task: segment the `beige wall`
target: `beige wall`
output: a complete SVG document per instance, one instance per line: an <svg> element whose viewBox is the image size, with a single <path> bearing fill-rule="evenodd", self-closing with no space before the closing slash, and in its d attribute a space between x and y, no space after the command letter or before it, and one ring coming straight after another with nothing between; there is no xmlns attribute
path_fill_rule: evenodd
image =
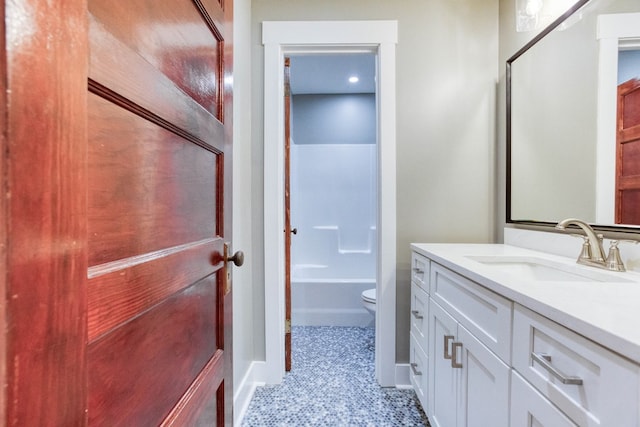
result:
<svg viewBox="0 0 640 427"><path fill-rule="evenodd" d="M233 347L234 373L233 377L234 385L238 386L255 358L253 328L253 296L251 259L255 256L252 249L251 232L251 159L251 25L250 18L251 0L234 0L234 124L233 184L234 188L233 209L233 250L243 250L247 261L242 268L233 268Z"/></svg>
<svg viewBox="0 0 640 427"><path fill-rule="evenodd" d="M263 51L261 43L261 22L271 20L357 20L390 19L398 21L397 70L397 236L398 287L396 360L400 363L409 361L409 336L410 242L493 242L497 235L495 201L496 86L498 75L498 0L326 0L321 2L280 0L252 0L252 110L251 179L252 205L253 328L255 360L264 360L264 268L261 256L264 246L262 236L263 110Z"/></svg>

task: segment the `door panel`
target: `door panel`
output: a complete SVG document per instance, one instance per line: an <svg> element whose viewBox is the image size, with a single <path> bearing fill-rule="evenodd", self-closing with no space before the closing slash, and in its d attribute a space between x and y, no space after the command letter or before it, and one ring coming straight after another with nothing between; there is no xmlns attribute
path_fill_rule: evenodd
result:
<svg viewBox="0 0 640 427"><path fill-rule="evenodd" d="M227 144L221 86L223 73L223 28L217 28L202 2L189 0L165 3L146 0L114 3L107 0L90 0L90 51L88 133L89 190L88 195L89 264L88 319L88 418L91 425L138 425L218 423L231 422L230 402L230 355L225 345L225 322L228 318L223 255L224 234L225 180L228 176L224 154Z"/></svg>
<svg viewBox="0 0 640 427"><path fill-rule="evenodd" d="M125 260L121 263L116 262L89 269L88 300L88 328L89 340L92 341L138 313L150 308L169 296L211 273L213 267L210 265L211 254L223 253L222 239L218 238L197 242L190 247L174 249L174 251L161 251L154 259L142 259L146 261L134 265L135 260Z"/></svg>
<svg viewBox="0 0 640 427"><path fill-rule="evenodd" d="M212 237L217 230L216 215L217 155L202 148L96 95L89 94L89 218L89 267Z"/></svg>
<svg viewBox="0 0 640 427"><path fill-rule="evenodd" d="M89 55L89 74L91 78L89 84L91 91L118 104L129 105L129 109L140 116L145 117L199 144L208 145L212 148L223 152L226 126L217 120L211 120L211 114L176 86L170 79L160 72L124 43L108 32L101 22L89 14L91 49ZM112 53L118 51L118 56Z"/></svg>
<svg viewBox="0 0 640 427"><path fill-rule="evenodd" d="M89 367L89 424L109 426L159 425L211 358L219 359L222 351L216 346L217 326L215 312L217 304L216 276L212 275L181 292L174 295L157 306L123 325L113 332L90 344L88 353ZM219 384L212 384L215 390Z"/></svg>
<svg viewBox="0 0 640 427"><path fill-rule="evenodd" d="M180 89L218 119L222 117L221 95L222 57L222 42L221 31L225 31L220 25L216 26L210 16L206 15L207 10L221 9L212 1L185 1L159 2L155 0L134 0L125 2L89 1L89 12L114 37L125 44L153 67L172 81Z"/></svg>

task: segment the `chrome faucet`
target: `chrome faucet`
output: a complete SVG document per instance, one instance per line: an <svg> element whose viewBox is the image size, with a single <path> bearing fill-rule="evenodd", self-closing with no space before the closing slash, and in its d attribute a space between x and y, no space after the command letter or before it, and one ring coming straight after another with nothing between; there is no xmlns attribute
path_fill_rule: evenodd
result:
<svg viewBox="0 0 640 427"><path fill-rule="evenodd" d="M566 227L570 225L575 225L579 227L584 231L586 238L580 235L577 235L584 238L584 242L582 248L582 252L578 258L577 263L603 268L607 268L607 263L605 260L603 245L603 236L600 234L596 234L589 224L581 220L573 218L568 218L558 223L555 228L559 230L566 230Z"/></svg>

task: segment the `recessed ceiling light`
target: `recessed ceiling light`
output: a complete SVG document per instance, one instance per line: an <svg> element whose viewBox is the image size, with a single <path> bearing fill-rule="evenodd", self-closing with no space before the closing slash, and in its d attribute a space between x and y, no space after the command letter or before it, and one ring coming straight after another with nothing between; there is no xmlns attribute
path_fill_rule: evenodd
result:
<svg viewBox="0 0 640 427"><path fill-rule="evenodd" d="M352 83L357 83L359 80L360 79L356 76L353 76L349 77L349 82Z"/></svg>

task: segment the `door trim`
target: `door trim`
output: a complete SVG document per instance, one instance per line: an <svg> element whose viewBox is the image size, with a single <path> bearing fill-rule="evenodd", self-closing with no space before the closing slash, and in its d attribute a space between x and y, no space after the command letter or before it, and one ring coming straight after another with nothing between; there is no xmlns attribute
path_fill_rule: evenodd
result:
<svg viewBox="0 0 640 427"><path fill-rule="evenodd" d="M395 386L396 314L396 147L395 51L397 40L397 21L269 21L262 23L262 40L264 47L264 231L265 301L265 381L270 384L279 384L284 376L284 271L284 145L284 101L282 96L284 89L284 55L321 52L374 52L377 58L378 180L378 233L376 337L375 342L375 376L380 386Z"/></svg>

